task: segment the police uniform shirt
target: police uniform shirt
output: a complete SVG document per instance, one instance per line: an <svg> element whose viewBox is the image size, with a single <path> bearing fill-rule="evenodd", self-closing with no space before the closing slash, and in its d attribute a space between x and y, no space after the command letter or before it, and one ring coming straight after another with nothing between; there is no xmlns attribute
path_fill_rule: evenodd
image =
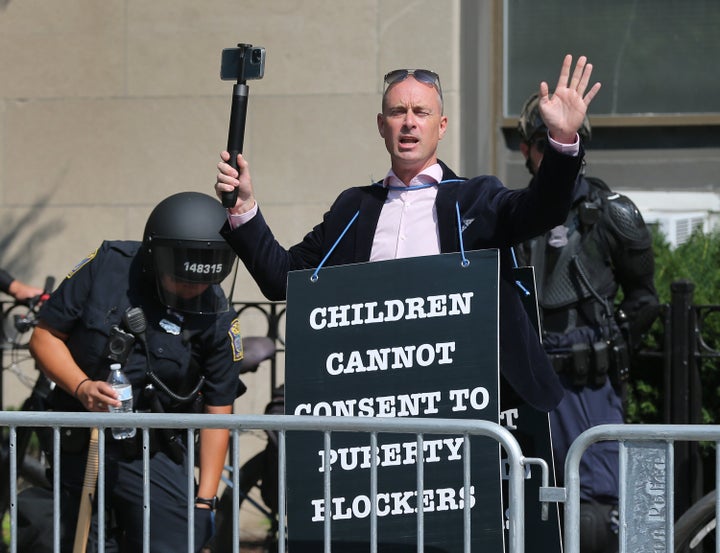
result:
<svg viewBox="0 0 720 553"><path fill-rule="evenodd" d="M247 389L239 379L239 367L243 352L235 312L207 315L185 314L168 309L157 298L155 279L144 272L140 241L104 241L100 248L77 265L42 307L39 316L46 325L68 335L67 345L75 361L90 378L101 381L107 378L111 361L107 357L106 347L113 325L129 333L123 322L123 316L129 307L141 307L148 324L143 340L137 336L123 368L132 383L136 409L149 409L149 405L143 403L142 391L147 382L146 373L151 369L170 390L179 396L186 396L197 384L201 374L205 379L202 392L205 405L229 405ZM55 410L82 410L81 403L57 387L52 401ZM186 412L191 410L192 404L176 404L165 394L159 394L166 411ZM219 286L214 286L207 293L223 293Z"/></svg>

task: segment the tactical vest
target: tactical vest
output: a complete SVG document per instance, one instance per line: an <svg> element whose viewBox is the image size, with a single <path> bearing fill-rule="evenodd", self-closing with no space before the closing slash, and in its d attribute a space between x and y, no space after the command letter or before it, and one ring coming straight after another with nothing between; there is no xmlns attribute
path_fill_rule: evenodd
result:
<svg viewBox="0 0 720 553"><path fill-rule="evenodd" d="M623 197L613 193L600 179L588 179L588 193L574 204L564 225L567 230L567 243L561 247L553 247L548 242L548 235L537 237L524 246L525 253L536 270L538 296L546 348L556 371L567 374L575 386L601 386L609 374L615 385L627 378L629 367L627 347L614 318L614 302L618 287L613 269L611 254L615 248L622 247L619 240L634 244L644 240L640 231L647 231L634 223L629 207L634 205Z"/></svg>
<svg viewBox="0 0 720 553"><path fill-rule="evenodd" d="M530 241L530 262L536 269L539 305L544 310L553 310L581 303L594 297L598 293L604 300L613 301L617 290L608 244L610 238L609 233L602 228L608 215L605 200L612 192L588 179L590 192L588 197L573 206L565 223L568 229L567 243L564 247L556 248L548 245L546 236L538 237Z"/></svg>

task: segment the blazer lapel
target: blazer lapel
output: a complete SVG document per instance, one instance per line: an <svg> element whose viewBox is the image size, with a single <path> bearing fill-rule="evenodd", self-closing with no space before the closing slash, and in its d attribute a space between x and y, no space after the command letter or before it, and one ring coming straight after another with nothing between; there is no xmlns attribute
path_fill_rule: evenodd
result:
<svg viewBox="0 0 720 553"><path fill-rule="evenodd" d="M369 260L375 233L380 214L388 193L388 189L380 186L371 186L369 193L363 196L360 206L360 215L357 222L354 258L357 262L365 262Z"/></svg>
<svg viewBox="0 0 720 553"><path fill-rule="evenodd" d="M459 250L459 246L457 220L455 205L457 198L457 186L450 184L439 186L436 201L436 209L438 220L440 244L441 253L451 253ZM452 180L458 178L456 174L446 165L441 160L437 160L443 170L443 180Z"/></svg>
<svg viewBox="0 0 720 553"><path fill-rule="evenodd" d="M439 187L436 199L436 209L438 221L440 244L441 253L449 253L457 251L459 247L457 224L457 217L455 207L456 197L457 199L456 187L450 187L447 185Z"/></svg>

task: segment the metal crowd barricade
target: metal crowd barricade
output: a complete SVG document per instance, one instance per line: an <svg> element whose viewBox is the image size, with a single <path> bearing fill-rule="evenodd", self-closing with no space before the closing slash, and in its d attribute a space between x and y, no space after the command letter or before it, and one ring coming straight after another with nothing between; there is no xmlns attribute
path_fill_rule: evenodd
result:
<svg viewBox="0 0 720 553"><path fill-rule="evenodd" d="M565 466L565 482L567 494L565 510L565 553L577 553L580 549L580 490L579 467L581 456L589 446L600 441L618 441L620 458L619 529L620 553L662 552L673 553L674 546L674 442L696 441L714 441L717 447L720 443L720 425L601 425L585 431L574 441L568 453ZM718 478L720 469L716 478L716 489L720 489Z"/></svg>
<svg viewBox="0 0 720 553"><path fill-rule="evenodd" d="M415 434L420 444L423 435L443 433L464 436L464 492L469 498L471 468L469 458L470 436L485 436L496 440L506 452L509 468L508 499L509 553L523 553L525 545L524 526L524 497L525 465L540 464L543 470L543 484L547 486L547 467L541 459L524 458L518 443L511 433L499 425L488 421L471 420L396 418L328 417L273 415L254 416L195 414L130 414L35 412L0 412L0 426L9 427L11 499L10 518L11 535L10 552L17 553L17 478L16 431L18 427L50 427L53 431L53 456L57 459L60 453L60 428L65 427L96 427L100 430L98 444L99 460L97 505L105 505L105 429L118 426L137 427L143 441L143 461L146 468L149 463L149 428L185 428L188 434L188 443L193 443L196 430L204 428L228 428L231 432L231 441L236 444L241 432L247 430L277 431L279 440L279 521L285 520L286 458L285 438L288 431L316 431L324 434L326 460L330 454L331 436L333 432L367 432L373 445L379 432ZM188 551L192 551L194 530L194 448L188 448L188 527L187 531ZM54 551L60 551L60 509L59 466L56 462L53 467L53 535ZM143 484L143 552L149 552L150 489L148 471L146 469ZM374 501L371 508L370 552L377 552L377 513ZM464 511L464 552L470 553L470 502L466 501ZM238 457L233 459L234 489L234 520L239 518L237 490ZM373 457L370 472L371 498L377 496L377 464ZM423 512L418 508L417 521L418 551L423 552ZM330 553L331 517L326 516L324 522L324 551ZM98 516L100 553L104 553L104 510L100 509ZM323 492L328 505L331 492L331 471L325 471ZM419 456L417 465L417 490L423 490L423 458ZM278 553L285 553L285 526L281 522L279 526ZM233 527L235 552L239 544L237 523Z"/></svg>

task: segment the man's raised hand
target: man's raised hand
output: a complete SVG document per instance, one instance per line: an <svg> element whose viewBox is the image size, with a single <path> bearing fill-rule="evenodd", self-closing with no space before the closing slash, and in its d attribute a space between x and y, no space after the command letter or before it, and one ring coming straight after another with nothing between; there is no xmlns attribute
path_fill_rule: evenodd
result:
<svg viewBox="0 0 720 553"><path fill-rule="evenodd" d="M597 82L586 92L589 83L593 68L585 56L579 56L571 77L572 55L565 55L555 91L550 97L548 83L542 82L540 86L539 99L539 109L542 118L548 128L551 137L558 142L567 144L575 142L577 131L581 126L587 111L588 106L601 87L601 83Z"/></svg>

